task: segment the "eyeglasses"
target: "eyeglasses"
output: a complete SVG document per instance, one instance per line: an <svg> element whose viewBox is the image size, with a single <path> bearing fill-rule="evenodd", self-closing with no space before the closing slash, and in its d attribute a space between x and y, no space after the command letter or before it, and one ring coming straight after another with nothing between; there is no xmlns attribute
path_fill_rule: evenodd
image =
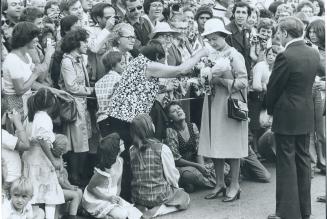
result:
<svg viewBox="0 0 327 219"><path fill-rule="evenodd" d="M136 37L134 36L120 36L126 38L131 41L136 39Z"/></svg>
<svg viewBox="0 0 327 219"><path fill-rule="evenodd" d="M128 10L130 11L128 12L132 13L136 11L137 9L139 11L143 9L143 5L142 7L141 5L136 7Z"/></svg>
<svg viewBox="0 0 327 219"><path fill-rule="evenodd" d="M1 20L1 26L3 26L5 24L9 25L10 23L10 21L8 20Z"/></svg>

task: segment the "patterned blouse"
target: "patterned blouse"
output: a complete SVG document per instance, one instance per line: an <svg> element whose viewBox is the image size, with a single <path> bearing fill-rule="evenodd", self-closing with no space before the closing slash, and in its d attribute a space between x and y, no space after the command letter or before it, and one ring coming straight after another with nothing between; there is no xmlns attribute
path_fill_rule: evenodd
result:
<svg viewBox="0 0 327 219"><path fill-rule="evenodd" d="M178 160L182 158L189 161L195 162L196 160L198 148L199 140L199 131L197 127L194 123L187 123L187 124L189 131L190 137L187 142L184 139L181 135L176 129L170 128L167 129L167 138L165 142L170 148L173 154L175 160Z"/></svg>
<svg viewBox="0 0 327 219"><path fill-rule="evenodd" d="M146 73L146 66L151 61L141 54L131 61L125 70L122 74L122 78L117 88L114 92L112 99L109 104L108 111L110 116L124 121L131 122L137 115L145 113L146 114L150 113L152 106L159 91L159 82L158 78L147 78Z"/></svg>

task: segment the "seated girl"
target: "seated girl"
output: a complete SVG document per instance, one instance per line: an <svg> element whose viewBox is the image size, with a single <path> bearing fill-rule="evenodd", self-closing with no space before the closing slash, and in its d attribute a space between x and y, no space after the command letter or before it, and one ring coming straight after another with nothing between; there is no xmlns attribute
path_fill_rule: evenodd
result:
<svg viewBox="0 0 327 219"><path fill-rule="evenodd" d="M130 149L130 153L132 174L132 179L131 183L132 187L132 200L141 211L143 211L145 218L149 218L188 208L190 201L190 197L184 190L179 188L178 183L180 176L178 171L175 166L174 159L169 147L155 139L154 136L155 131L153 122L148 114L140 114L134 118L131 124L131 136L133 141L133 145Z"/></svg>
<svg viewBox="0 0 327 219"><path fill-rule="evenodd" d="M98 162L97 166L94 170L94 174L91 179L90 182L84 191L82 202L83 207L94 217L99 218L109 218L111 217L117 219L137 219L141 218L142 214L140 211L131 204L127 202L119 196L121 189L121 183L123 167L123 159L119 157L120 151L120 136L116 133L112 133L101 140L100 146L98 150Z"/></svg>
<svg viewBox="0 0 327 219"><path fill-rule="evenodd" d="M77 214L78 209L81 202L82 196L82 190L77 187L79 186L75 186L70 183L68 179L68 173L65 167L64 166L64 162L61 156L67 152L67 149L68 139L65 135L59 134L58 133L55 137L55 141L54 141L52 150L51 151L54 157L58 159L60 159L62 167L58 170L56 170L57 175L59 183L63 191L65 200L66 202L69 201L69 212L67 216L62 219L74 219Z"/></svg>
<svg viewBox="0 0 327 219"><path fill-rule="evenodd" d="M188 192L194 191L194 187L199 187L214 188L215 184L215 173L212 165L205 163L203 157L197 155L199 140L199 132L197 127L194 123L190 123L186 121L184 111L180 105L176 102L172 102L167 105L165 109L166 113L171 121L172 127L167 129L167 138L165 142L170 148L173 154L176 166L181 176L180 185Z"/></svg>
<svg viewBox="0 0 327 219"><path fill-rule="evenodd" d="M39 208L32 208L31 202L30 202L33 196L33 186L30 180L24 177L20 177L13 182L10 189L10 194L11 200L3 199L2 202L2 219L44 219L44 211Z"/></svg>

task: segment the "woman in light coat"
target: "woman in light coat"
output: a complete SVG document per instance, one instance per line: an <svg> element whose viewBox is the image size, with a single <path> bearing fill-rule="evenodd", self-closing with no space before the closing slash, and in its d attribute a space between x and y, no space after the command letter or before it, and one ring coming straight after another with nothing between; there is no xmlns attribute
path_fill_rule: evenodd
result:
<svg viewBox="0 0 327 219"><path fill-rule="evenodd" d="M217 63L210 69L209 78L212 76L211 82L212 86L212 95L206 96L203 107L200 140L198 154L203 156L212 158L215 166L216 178L216 186L210 194L205 197L207 199L217 198L220 193L225 194L224 202L229 202L240 198L239 174L240 168L240 158L248 156L248 121L237 121L228 117L227 102L230 93L232 93L232 98L242 99L241 91L246 101L247 73L244 58L237 50L227 44L225 38L231 33L225 29L221 20L217 19L211 19L206 22L204 31L202 35L207 38L210 45L216 50L214 54L209 55L209 60L211 56L211 61ZM225 158L229 160L231 174L232 178L231 183L227 189L224 180L224 166ZM235 78L235 82L233 87L233 78Z"/></svg>

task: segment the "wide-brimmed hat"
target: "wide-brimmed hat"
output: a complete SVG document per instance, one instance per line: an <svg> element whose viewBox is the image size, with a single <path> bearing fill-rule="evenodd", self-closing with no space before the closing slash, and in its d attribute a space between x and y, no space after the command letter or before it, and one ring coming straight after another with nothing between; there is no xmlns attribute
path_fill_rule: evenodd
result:
<svg viewBox="0 0 327 219"><path fill-rule="evenodd" d="M167 33L176 34L179 32L177 31L172 29L168 23L164 22L158 22L154 28L151 34L150 35L151 40L153 38L159 33Z"/></svg>
<svg viewBox="0 0 327 219"><path fill-rule="evenodd" d="M212 18L207 21L206 22L204 26L204 32L200 35L202 36L206 36L213 33L219 32L224 33L228 35L232 33L225 29L225 26L222 20L216 18Z"/></svg>

